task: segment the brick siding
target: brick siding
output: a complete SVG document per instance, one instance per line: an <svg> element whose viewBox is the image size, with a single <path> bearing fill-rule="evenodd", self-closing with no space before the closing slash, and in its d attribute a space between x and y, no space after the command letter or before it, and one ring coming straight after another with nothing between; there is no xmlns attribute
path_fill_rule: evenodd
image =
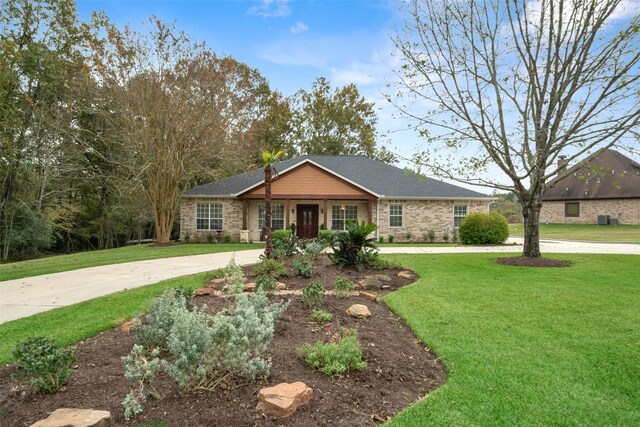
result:
<svg viewBox="0 0 640 427"><path fill-rule="evenodd" d="M640 224L640 199L604 199L600 200L577 200L574 202L579 202L579 211L580 215L577 217L565 217L565 201L546 201L543 205L540 217L540 222L576 224L597 224L597 219L598 215L609 215L613 219L618 219L620 224Z"/></svg>

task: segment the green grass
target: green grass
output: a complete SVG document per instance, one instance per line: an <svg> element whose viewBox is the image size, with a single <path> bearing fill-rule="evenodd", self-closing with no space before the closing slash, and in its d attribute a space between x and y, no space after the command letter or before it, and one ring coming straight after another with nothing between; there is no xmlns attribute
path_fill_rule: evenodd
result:
<svg viewBox="0 0 640 427"><path fill-rule="evenodd" d="M448 378L445 385L392 419L390 426L488 425L495 426L589 425L640 425L640 317L637 312L640 305L640 257L630 255L556 255L552 257L573 261L571 268L527 268L500 266L493 263L494 253L418 256L399 255L391 257L416 270L423 277L419 282L388 295L385 300L438 355L448 368Z"/></svg>
<svg viewBox="0 0 640 427"><path fill-rule="evenodd" d="M0 264L0 281L16 279L26 277L72 270L89 267L106 265L134 261L203 254L263 248L264 244L255 244L178 244L160 247L141 245L128 246L120 248L54 256L26 261L4 264Z"/></svg>
<svg viewBox="0 0 640 427"><path fill-rule="evenodd" d="M632 225L604 226L592 224L540 224L540 232L541 238L564 240L603 242L634 243L640 243L640 225ZM515 237L522 237L524 229L523 224L509 224L510 236Z"/></svg>
<svg viewBox="0 0 640 427"><path fill-rule="evenodd" d="M377 243L376 241L376 246L381 247L454 247L461 246L461 244L455 243L416 243L412 242L402 243Z"/></svg>
<svg viewBox="0 0 640 427"><path fill-rule="evenodd" d="M199 288L207 278L211 277L212 273L202 273L168 280L159 283L117 293L49 311L24 318L0 324L0 364L10 363L13 359L11 354L17 343L33 336L44 336L55 339L65 345L73 344L116 326L134 316L145 312L153 298L160 294L165 290L174 287L181 287L193 290Z"/></svg>

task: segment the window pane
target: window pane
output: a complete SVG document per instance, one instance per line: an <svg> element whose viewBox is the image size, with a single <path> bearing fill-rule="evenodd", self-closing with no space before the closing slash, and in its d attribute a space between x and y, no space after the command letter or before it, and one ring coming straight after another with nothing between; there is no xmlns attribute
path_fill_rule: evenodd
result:
<svg viewBox="0 0 640 427"><path fill-rule="evenodd" d="M391 216L390 219L390 226L393 227L402 227L402 217L400 216Z"/></svg>
<svg viewBox="0 0 640 427"><path fill-rule="evenodd" d="M467 205L454 205L454 227L459 227L461 222L467 214Z"/></svg>
<svg viewBox="0 0 640 427"><path fill-rule="evenodd" d="M222 230L222 219L212 219L211 222L211 229L214 230Z"/></svg>
<svg viewBox="0 0 640 427"><path fill-rule="evenodd" d="M346 208L344 212L345 214L345 219L350 220L348 219L357 220L358 216L357 210L357 206L348 206L344 207Z"/></svg>
<svg viewBox="0 0 640 427"><path fill-rule="evenodd" d="M208 219L197 219L197 229L200 230L208 230L208 223L209 223Z"/></svg>
<svg viewBox="0 0 640 427"><path fill-rule="evenodd" d="M390 227L403 227L403 204L394 204L390 205L389 214L389 223Z"/></svg>
<svg viewBox="0 0 640 427"><path fill-rule="evenodd" d="M579 215L579 202L566 202L565 205L565 216L572 217L578 217Z"/></svg>

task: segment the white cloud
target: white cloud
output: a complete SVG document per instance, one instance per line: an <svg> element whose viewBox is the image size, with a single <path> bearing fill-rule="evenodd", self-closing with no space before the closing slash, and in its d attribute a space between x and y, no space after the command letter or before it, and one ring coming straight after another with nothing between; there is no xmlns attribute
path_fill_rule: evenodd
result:
<svg viewBox="0 0 640 427"><path fill-rule="evenodd" d="M284 17L290 15L291 11L288 4L290 0L262 0L259 5L252 6L248 9L247 13L258 16L268 18L273 18Z"/></svg>
<svg viewBox="0 0 640 427"><path fill-rule="evenodd" d="M308 25L303 22L299 21L297 22L296 22L294 26L292 26L290 30L294 34L296 34L308 31Z"/></svg>

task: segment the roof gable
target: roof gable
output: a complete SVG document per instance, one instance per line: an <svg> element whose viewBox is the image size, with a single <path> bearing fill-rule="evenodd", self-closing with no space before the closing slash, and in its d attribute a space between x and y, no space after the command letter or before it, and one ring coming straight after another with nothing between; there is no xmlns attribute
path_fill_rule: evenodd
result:
<svg viewBox="0 0 640 427"><path fill-rule="evenodd" d="M570 168L567 176L552 182L552 187L546 191L543 197L544 201L559 200L619 199L624 198L640 198L640 164L612 149L605 149L597 152Z"/></svg>
<svg viewBox="0 0 640 427"><path fill-rule="evenodd" d="M417 199L490 199L488 195L430 178L421 176L406 170L359 155L350 156L316 155L306 155L285 160L273 166L282 174L303 163L309 163L329 172L344 181L380 198ZM233 197L259 186L263 183L264 176L263 167L256 170L204 185L185 191L183 195L189 197Z"/></svg>

